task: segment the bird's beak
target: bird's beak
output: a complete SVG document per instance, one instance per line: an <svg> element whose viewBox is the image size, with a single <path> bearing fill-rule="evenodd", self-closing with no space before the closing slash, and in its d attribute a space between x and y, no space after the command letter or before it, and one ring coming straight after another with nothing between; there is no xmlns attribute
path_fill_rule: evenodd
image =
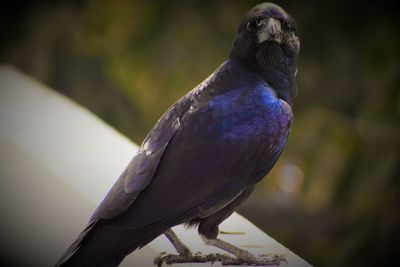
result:
<svg viewBox="0 0 400 267"><path fill-rule="evenodd" d="M282 29L280 21L274 18L265 18L259 22L258 42L259 44L264 42L265 41L275 41L279 43L282 43L283 37Z"/></svg>

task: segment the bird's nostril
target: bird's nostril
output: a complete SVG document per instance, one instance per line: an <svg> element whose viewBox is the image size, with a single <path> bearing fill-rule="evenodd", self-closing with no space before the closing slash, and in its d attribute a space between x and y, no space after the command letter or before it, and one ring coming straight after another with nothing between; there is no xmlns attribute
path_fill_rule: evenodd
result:
<svg viewBox="0 0 400 267"><path fill-rule="evenodd" d="M278 33L280 29L280 25L278 20L271 18L268 21L268 22L266 26L269 33L274 36Z"/></svg>
<svg viewBox="0 0 400 267"><path fill-rule="evenodd" d="M271 27L271 32L270 30L271 34L271 35L275 36L277 33L277 28L275 24L274 23Z"/></svg>

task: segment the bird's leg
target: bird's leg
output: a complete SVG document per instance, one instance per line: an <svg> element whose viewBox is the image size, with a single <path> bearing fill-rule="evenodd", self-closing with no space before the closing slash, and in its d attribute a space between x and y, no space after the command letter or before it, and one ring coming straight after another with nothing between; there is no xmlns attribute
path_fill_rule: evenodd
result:
<svg viewBox="0 0 400 267"><path fill-rule="evenodd" d="M225 261L232 260L230 256L217 254L213 254L203 255L200 253L193 254L190 250L178 237L172 230L173 229L168 229L164 234L172 244L176 250L180 255L171 254L165 255L165 253L160 254L159 256L154 259L154 264L161 267L164 262L169 265L169 264L180 263L194 263L222 261L225 260Z"/></svg>
<svg viewBox="0 0 400 267"><path fill-rule="evenodd" d="M228 255L216 254L211 254L203 255L200 253L193 254L190 250L178 237L170 228L164 233L179 254L178 255L172 254L164 255L163 253L154 259L154 264L161 267L163 263L169 264L180 263L195 263L214 262L218 261L222 263L222 265L255 265L264 266L279 265L282 261L286 261L283 256L274 256L270 258L262 257L256 257L252 254L225 241L215 238L208 238L201 234L201 236L206 245L214 246L236 256L234 257Z"/></svg>
<svg viewBox="0 0 400 267"><path fill-rule="evenodd" d="M211 246L213 246L219 248L244 260L249 261L255 261L256 257L247 251L237 247L229 243L224 241L217 238L213 239L210 239L203 235L201 235L201 237L206 245Z"/></svg>
<svg viewBox="0 0 400 267"><path fill-rule="evenodd" d="M206 245L214 246L232 254L238 258L226 257L221 260L222 265L251 265L266 266L279 265L282 261L286 262L285 256L274 255L270 258L264 257L257 257L247 251L237 247L225 241L221 240L217 238L208 238L202 234L201 236L203 240Z"/></svg>
<svg viewBox="0 0 400 267"><path fill-rule="evenodd" d="M176 250L179 254L180 255L187 255L192 254L192 253L189 248L185 245L173 231L172 229L168 229L164 234L172 244Z"/></svg>

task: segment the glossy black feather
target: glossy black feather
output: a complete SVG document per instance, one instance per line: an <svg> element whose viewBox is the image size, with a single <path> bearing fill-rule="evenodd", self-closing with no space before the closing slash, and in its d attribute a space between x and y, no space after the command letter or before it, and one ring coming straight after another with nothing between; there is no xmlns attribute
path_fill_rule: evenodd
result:
<svg viewBox="0 0 400 267"><path fill-rule="evenodd" d="M292 117L291 105L294 95L294 79L298 49L294 33L288 30L285 43L281 44L270 42L256 44L253 37L243 25L262 16L273 16L286 21L281 22L294 23L286 12L272 4L263 4L248 13L242 22L229 59L204 81L174 104L160 119L146 137L139 150L90 219L89 226L59 261L58 265L67 266L117 266L125 256L136 249L145 245L172 226L183 223L191 225L199 225L199 232L210 237L216 237L219 223L228 217L242 201L249 196L256 183L266 175L275 163L284 148L289 134Z"/></svg>

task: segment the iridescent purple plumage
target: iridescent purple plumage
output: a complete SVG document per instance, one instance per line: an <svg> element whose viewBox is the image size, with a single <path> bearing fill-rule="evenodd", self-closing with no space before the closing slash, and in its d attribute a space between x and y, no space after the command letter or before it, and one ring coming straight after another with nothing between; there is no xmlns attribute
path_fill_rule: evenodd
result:
<svg viewBox="0 0 400 267"><path fill-rule="evenodd" d="M218 225L230 215L251 193L256 183L268 173L280 156L289 135L292 116L291 106L295 92L294 82L299 44L293 19L282 9L270 2L254 7L243 19L228 60L203 82L180 99L160 118L144 140L138 152L93 214L87 227L69 248L59 262L58 266L117 266L127 254L143 246L175 225L183 223L197 225L199 233L207 240L217 241ZM233 250L230 244L227 251L235 254L240 261L253 265L260 263L241 250ZM191 261L182 253L180 260ZM219 247L228 245L220 242Z"/></svg>

